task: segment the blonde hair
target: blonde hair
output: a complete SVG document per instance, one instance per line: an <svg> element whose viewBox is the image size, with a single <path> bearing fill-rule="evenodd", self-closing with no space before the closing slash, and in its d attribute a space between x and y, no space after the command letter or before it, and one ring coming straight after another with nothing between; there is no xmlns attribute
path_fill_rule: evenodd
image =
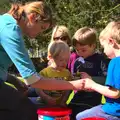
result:
<svg viewBox="0 0 120 120"><path fill-rule="evenodd" d="M70 50L68 45L64 42L60 40L58 41L53 41L49 44L48 49L48 59L50 55L52 58L57 58L55 57L59 56L60 53L63 53L64 55L64 52L68 52L70 55Z"/></svg>
<svg viewBox="0 0 120 120"><path fill-rule="evenodd" d="M59 25L55 26L52 33L51 41L55 41L55 38L58 38L62 40L61 38L64 37L66 37L67 41L67 44L70 44L71 42L71 38L69 30L66 26L62 25L57 26Z"/></svg>
<svg viewBox="0 0 120 120"><path fill-rule="evenodd" d="M83 28L78 29L75 33L73 37L72 42L73 46L76 46L76 43L83 45L91 45L96 43L96 31L92 28L87 27L83 27Z"/></svg>
<svg viewBox="0 0 120 120"><path fill-rule="evenodd" d="M29 2L24 5L18 4L17 3L13 4L12 5L12 6L9 12L8 13L12 15L16 20L20 20L23 16L25 18L27 14L31 13L35 13L39 16L35 19L43 22L51 22L52 20L51 10L50 9L44 2L40 1L36 1L34 2Z"/></svg>
<svg viewBox="0 0 120 120"><path fill-rule="evenodd" d="M102 30L102 32L100 34L99 39L102 40L107 40L107 38L111 38L117 42L119 45L120 43L120 22L116 22L115 21L108 23L108 25L104 28L106 29Z"/></svg>

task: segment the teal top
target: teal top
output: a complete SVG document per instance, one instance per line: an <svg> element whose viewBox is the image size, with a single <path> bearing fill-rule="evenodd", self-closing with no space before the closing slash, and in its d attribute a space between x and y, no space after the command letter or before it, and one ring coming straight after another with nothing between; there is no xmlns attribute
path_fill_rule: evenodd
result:
<svg viewBox="0 0 120 120"><path fill-rule="evenodd" d="M9 67L14 63L20 73L23 78L27 78L31 76L36 73L35 67L34 66L29 56L24 44L24 40L23 39L21 30L15 19L9 14L3 14L5 15L0 15L0 80L1 80L5 81L7 78L7 72Z"/></svg>

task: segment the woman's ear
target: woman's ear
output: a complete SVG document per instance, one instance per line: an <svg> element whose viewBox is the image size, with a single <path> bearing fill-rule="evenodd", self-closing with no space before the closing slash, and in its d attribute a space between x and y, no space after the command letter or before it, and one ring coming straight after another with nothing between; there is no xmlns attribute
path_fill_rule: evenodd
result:
<svg viewBox="0 0 120 120"><path fill-rule="evenodd" d="M30 13L28 17L30 23L33 24L36 22L36 13Z"/></svg>

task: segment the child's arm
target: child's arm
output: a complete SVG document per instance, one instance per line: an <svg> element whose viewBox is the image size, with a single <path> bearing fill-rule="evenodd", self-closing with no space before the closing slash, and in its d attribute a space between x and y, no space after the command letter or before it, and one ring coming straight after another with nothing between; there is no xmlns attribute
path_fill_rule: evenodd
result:
<svg viewBox="0 0 120 120"><path fill-rule="evenodd" d="M38 94L41 98L42 99L46 102L46 103L51 105L56 104L56 100L52 98L52 97L48 95L41 89L36 89L36 90ZM44 70L40 71L40 75L45 77L46 76L47 77L46 69L42 69Z"/></svg>
<svg viewBox="0 0 120 120"><path fill-rule="evenodd" d="M47 104L52 105L56 105L56 100L54 99L50 96L46 94L43 90L37 89L37 92L39 95Z"/></svg>
<svg viewBox="0 0 120 120"><path fill-rule="evenodd" d="M90 89L95 91L107 97L111 98L116 99L120 97L120 91L116 89L109 86L107 86L101 85L93 81L92 79L86 78L87 79L83 79L85 80L85 84L84 88L87 90L88 89L89 90Z"/></svg>
<svg viewBox="0 0 120 120"><path fill-rule="evenodd" d="M81 72L80 75L81 73L81 78L88 78L92 79L96 82L102 85L106 84L105 83L106 77L102 76L91 76L89 75L85 72Z"/></svg>
<svg viewBox="0 0 120 120"><path fill-rule="evenodd" d="M71 92L72 91L65 91L62 96L62 97L60 105L62 106L66 106L66 102L68 99Z"/></svg>

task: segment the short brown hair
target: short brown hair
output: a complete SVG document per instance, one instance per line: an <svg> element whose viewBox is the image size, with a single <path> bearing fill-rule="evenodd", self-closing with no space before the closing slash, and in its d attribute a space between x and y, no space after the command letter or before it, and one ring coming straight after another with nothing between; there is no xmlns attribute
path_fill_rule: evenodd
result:
<svg viewBox="0 0 120 120"><path fill-rule="evenodd" d="M75 44L77 43L83 45L91 45L96 43L96 31L92 28L87 27L83 27L83 28L78 29L75 33L73 37L72 42L73 46L77 45Z"/></svg>
<svg viewBox="0 0 120 120"><path fill-rule="evenodd" d="M113 21L109 23L108 24L105 28L105 29L102 30L99 37L100 40L106 40L107 38L111 38L117 42L119 45L120 43L120 22L117 22Z"/></svg>

